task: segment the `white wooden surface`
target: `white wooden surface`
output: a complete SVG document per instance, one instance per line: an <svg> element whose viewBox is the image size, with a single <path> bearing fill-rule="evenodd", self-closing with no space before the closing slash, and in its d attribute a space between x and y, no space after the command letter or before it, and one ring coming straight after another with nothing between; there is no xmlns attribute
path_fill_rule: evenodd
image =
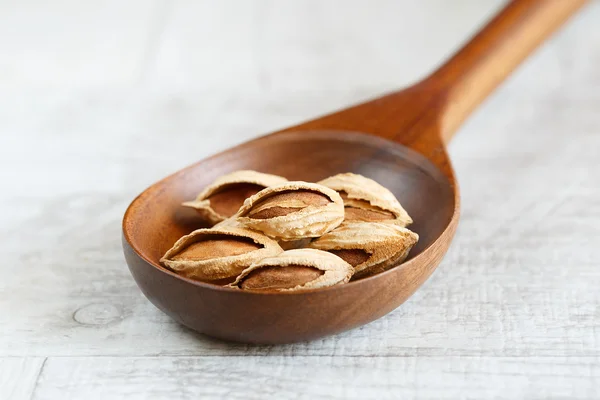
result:
<svg viewBox="0 0 600 400"><path fill-rule="evenodd" d="M120 248L120 218L129 201L152 182L194 161L263 133L376 95L416 80L448 55L501 4L502 0L352 1L105 1L101 2L5 0L0 5L0 399L243 398L404 398L597 399L600 395L600 213L600 3L595 2L529 60L466 124L449 147L463 195L463 214L456 241L438 271L406 304L387 316L362 328L318 341L284 346L253 346L223 343L194 333L170 321L141 295L128 272Z"/></svg>

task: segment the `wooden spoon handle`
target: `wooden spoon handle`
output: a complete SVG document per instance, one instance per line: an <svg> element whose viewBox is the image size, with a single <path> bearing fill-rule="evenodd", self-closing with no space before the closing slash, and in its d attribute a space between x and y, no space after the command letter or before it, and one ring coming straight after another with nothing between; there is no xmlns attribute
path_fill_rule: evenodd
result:
<svg viewBox="0 0 600 400"><path fill-rule="evenodd" d="M321 130L328 129L358 131L372 134L396 141L421 153L442 168L447 162L444 146L462 122L489 93L510 74L529 53L555 30L587 0L513 0L460 50L434 73L420 83L406 89L286 129L280 132L295 130Z"/></svg>
<svg viewBox="0 0 600 400"><path fill-rule="evenodd" d="M515 0L510 3L459 51L423 83L445 93L440 124L440 132L445 142L449 141L453 134L463 121L522 61L569 17L585 4L587 0Z"/></svg>

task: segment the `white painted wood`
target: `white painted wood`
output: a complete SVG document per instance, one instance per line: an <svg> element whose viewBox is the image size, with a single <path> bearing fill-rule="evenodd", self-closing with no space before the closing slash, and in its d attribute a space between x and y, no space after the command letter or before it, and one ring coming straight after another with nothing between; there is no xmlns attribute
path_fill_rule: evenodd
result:
<svg viewBox="0 0 600 400"><path fill-rule="evenodd" d="M0 399L5 400L29 400L31 397L39 376L44 364L45 359L40 357L32 358L8 358L0 357Z"/></svg>
<svg viewBox="0 0 600 400"><path fill-rule="evenodd" d="M97 2L80 2L76 0L63 0L55 2L47 2L35 0L7 0L0 3L0 48L1 52L0 71L0 87L19 90L44 87L57 90L89 88L102 88L106 85L130 85L136 83L145 61L145 56L154 41L154 37L148 33L155 21L161 19L162 7L159 0L140 0L123 2L116 0Z"/></svg>
<svg viewBox="0 0 600 400"><path fill-rule="evenodd" d="M59 399L174 399L332 399L458 399L462 398L527 399L567 398L572 399L596 399L600 382L600 359L596 357L538 358L503 357L495 358L461 357L316 357L174 357L123 358L119 357L66 358L49 358L33 397L34 400Z"/></svg>
<svg viewBox="0 0 600 400"><path fill-rule="evenodd" d="M249 346L223 343L194 333L170 321L141 295L127 270L120 248L120 219L130 200L152 182L194 161L263 133L376 95L415 80L449 54L501 1L382 1L115 2L87 3L62 0L46 5L29 1L0 2L0 328L0 385L27 394L44 357L49 357L35 398L94 398L87 385L104 398L166 393L168 387L179 397L225 393L223 382L233 382L232 396L251 384L241 373L248 370L273 396L292 397L304 378L316 381L305 394L335 397L366 394L412 398L494 398L597 398L600 349L600 271L595 249L600 245L600 163L600 71L600 2L596 2L529 60L467 123L449 147L461 187L463 204L462 219L454 245L436 273L407 303L386 317L361 328L319 341L283 346ZM162 387L162 369L170 377ZM112 370L130 373L127 380Z"/></svg>

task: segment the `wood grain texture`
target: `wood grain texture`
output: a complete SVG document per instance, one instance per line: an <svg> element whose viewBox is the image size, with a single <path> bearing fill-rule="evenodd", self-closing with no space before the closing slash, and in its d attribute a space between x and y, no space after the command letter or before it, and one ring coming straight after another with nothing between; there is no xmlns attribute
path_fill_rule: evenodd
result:
<svg viewBox="0 0 600 400"><path fill-rule="evenodd" d="M493 398L493 390L510 390L505 380L514 377L518 385L547 385L565 398L597 398L599 383L570 360L599 356L600 276L595 250L600 242L600 192L597 184L600 119L600 51L600 2L595 1L531 58L470 118L448 148L461 186L463 214L454 245L432 278L401 308L382 319L357 330L315 342L284 346L230 345L197 335L171 321L139 294L122 260L119 236L121 215L129 200L155 180L218 151L276 129L349 104L355 104L418 79L455 48L501 5L502 1L381 1L379 7L364 7L361 1L275 2L256 13L255 38L233 33L230 39L206 41L205 49L224 57L254 45L254 59L239 59L240 70L234 76L214 62L201 67L202 55L194 44L211 15L228 27L227 12L197 13L200 3L175 2L143 78L114 67L138 52L134 39L118 41L101 52L110 68L101 76L76 70L92 84L63 89L62 71L70 71L70 57L55 58L47 52L37 59L3 46L2 66L28 64L35 80L24 77L7 82L10 75L2 75L0 98L0 246L4 261L0 265L0 354L14 356L74 356L79 363L89 356L113 356L127 363L133 358L142 371L147 356L216 356L207 360L237 356L242 369L247 356L281 356L291 362L299 356L336 358L348 355L360 366L367 358L406 357L406 362L421 363L431 355L442 361L430 371L461 370L440 380L425 371L416 380L426 381L429 392L455 386L452 398L467 397L469 385L484 381L490 390L478 398ZM20 42L31 32L27 20L12 17L3 21L4 41ZM510 373L489 375L489 368L460 368L476 359L482 365L515 356ZM381 393L398 378L397 369L382 370L370 388ZM579 387L597 389L589 395L557 375L526 377L562 365L561 376L577 376ZM75 42L82 26L66 21L60 24ZM78 323L72 316L82 308L81 321L96 321L95 325ZM319 388L339 394L340 387L330 383ZM416 387L406 386L406 397L417 396ZM119 16L123 5L115 3L110 14ZM197 376L180 368L178 379ZM226 2L213 2L219 11L232 5ZM122 382L124 378L112 375L106 384ZM191 378L185 385L199 391ZM333 11L342 13L340 19L329 17Z"/></svg>
<svg viewBox="0 0 600 400"><path fill-rule="evenodd" d="M24 358L8 358L0 357L0 398L4 400L26 400L30 399L36 386L39 376L42 371L46 359L41 357Z"/></svg>
<svg viewBox="0 0 600 400"><path fill-rule="evenodd" d="M252 357L202 358L196 357L124 358L114 357L86 358L50 358L47 362L32 400L56 399L173 399L221 398L236 399L437 399L478 398L511 399L540 399L553 398L590 399L597 395L597 388L600 383L600 359L595 357L547 358L529 358L427 357L417 358L395 357L374 357L364 358L316 356L312 357Z"/></svg>

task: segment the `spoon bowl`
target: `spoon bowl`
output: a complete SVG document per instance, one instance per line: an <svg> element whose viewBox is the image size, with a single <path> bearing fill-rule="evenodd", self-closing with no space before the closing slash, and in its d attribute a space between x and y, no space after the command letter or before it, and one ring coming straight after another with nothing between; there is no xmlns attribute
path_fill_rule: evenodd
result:
<svg viewBox="0 0 600 400"><path fill-rule="evenodd" d="M193 329L214 336L242 342L275 343L308 340L335 333L367 323L396 308L430 275L448 246L433 246L441 237L453 235L457 220L454 192L447 178L423 156L399 144L371 135L349 132L303 131L284 133L262 137L193 165L155 184L135 199L127 211L124 221L124 244L126 258L134 278L146 296L159 308L175 319ZM341 286L296 293L259 293L239 291L183 278L159 265L159 259L179 237L203 225L196 213L181 207L181 202L194 196L196 188L203 187L219 176L238 169L251 169L288 177L294 180L316 181L341 172L355 172L374 178L393 192L417 222L412 227L420 236L420 241L404 264L387 272Z"/></svg>
<svg viewBox="0 0 600 400"><path fill-rule="evenodd" d="M459 194L445 145L463 120L526 56L538 44L583 4L584 0L516 0L511 3L461 50L427 79L409 88L251 141L194 164L154 184L135 199L126 211L123 222L123 244L126 261L135 280L148 299L172 318L195 330L218 338L249 343L287 343L313 339L347 330L374 320L393 310L414 293L432 273L448 249L457 227L459 215ZM382 273L339 286L295 292L248 292L191 280L180 276L161 266L158 261L179 237L204 226L195 211L180 206L182 202L194 198L198 191L219 176L242 168L283 176L291 180L317 181L342 172L353 172L372 178L392 191L415 221L411 227L421 238L405 262Z"/></svg>

